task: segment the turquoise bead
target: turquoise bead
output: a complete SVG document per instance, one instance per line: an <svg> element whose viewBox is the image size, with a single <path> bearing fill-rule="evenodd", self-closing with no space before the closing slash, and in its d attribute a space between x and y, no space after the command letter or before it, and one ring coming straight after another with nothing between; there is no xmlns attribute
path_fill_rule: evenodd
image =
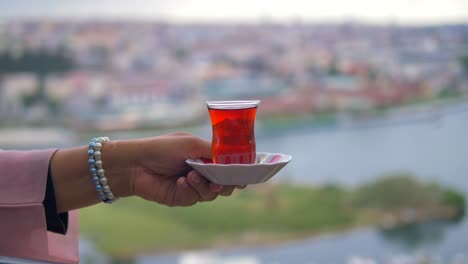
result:
<svg viewBox="0 0 468 264"><path fill-rule="evenodd" d="M97 173L96 167L95 169L94 167L90 169L90 172L92 175L96 175Z"/></svg>
<svg viewBox="0 0 468 264"><path fill-rule="evenodd" d="M99 177L95 176L92 178L92 179L95 184L99 184L100 182L100 181Z"/></svg>
<svg viewBox="0 0 468 264"><path fill-rule="evenodd" d="M94 158L90 158L88 161L88 162L90 165L94 165L95 163L95 162Z"/></svg>
<svg viewBox="0 0 468 264"><path fill-rule="evenodd" d="M102 186L100 185L96 185L96 189L98 192L102 191Z"/></svg>

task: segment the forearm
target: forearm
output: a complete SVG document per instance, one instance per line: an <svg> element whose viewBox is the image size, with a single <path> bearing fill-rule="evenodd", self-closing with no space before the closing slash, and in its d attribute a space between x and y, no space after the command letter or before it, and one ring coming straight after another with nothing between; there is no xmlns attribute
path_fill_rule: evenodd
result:
<svg viewBox="0 0 468 264"><path fill-rule="evenodd" d="M96 190L89 171L88 156L88 146L60 150L55 153L51 160L51 173L56 197L57 211L63 212L88 206L101 202ZM124 197L132 195L132 171L134 166L135 148L139 144L131 143L124 141L112 141L103 144L101 158L103 162L103 166L108 183L115 196L120 197Z"/></svg>

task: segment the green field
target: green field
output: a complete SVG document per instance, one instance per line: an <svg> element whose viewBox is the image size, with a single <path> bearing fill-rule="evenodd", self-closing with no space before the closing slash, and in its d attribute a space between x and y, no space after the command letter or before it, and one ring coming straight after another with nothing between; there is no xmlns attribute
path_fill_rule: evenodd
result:
<svg viewBox="0 0 468 264"><path fill-rule="evenodd" d="M170 208L151 203L138 198L123 199L112 205L103 204L80 210L80 228L85 236L96 244L100 250L112 255L129 256L145 251L167 251L185 249L271 243L288 239L298 238L329 231L334 231L364 224L376 223L380 220L376 212L403 207L415 207L420 208L450 205L464 207L463 196L433 184L423 184L404 176L383 179L354 190L343 189L337 186L297 186L285 183L272 185L264 184L237 191L232 197L221 197L211 203L201 203L189 208ZM404 192L406 199L393 199L392 188L395 192ZM382 186L389 186L384 197L376 198L382 191ZM374 201L369 205L365 202L370 199ZM369 207L373 213L369 214ZM421 201L428 200L427 204Z"/></svg>

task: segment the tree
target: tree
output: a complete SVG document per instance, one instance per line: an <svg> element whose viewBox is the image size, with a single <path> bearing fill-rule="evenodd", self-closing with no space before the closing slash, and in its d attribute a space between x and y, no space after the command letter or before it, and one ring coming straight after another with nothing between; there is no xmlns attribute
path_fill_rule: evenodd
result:
<svg viewBox="0 0 468 264"><path fill-rule="evenodd" d="M466 75L468 75L468 54L467 56L463 56L459 58L460 63L462 67L463 73Z"/></svg>
<svg viewBox="0 0 468 264"><path fill-rule="evenodd" d="M338 68L338 63L336 58L332 58L332 59L329 65L328 70L327 70L329 75L339 75L340 73L339 69Z"/></svg>
<svg viewBox="0 0 468 264"><path fill-rule="evenodd" d="M0 82L2 75L22 72L28 72L36 74L38 78L38 86L36 92L32 97L28 99L28 103L31 104L42 102L46 103L51 109L54 104L47 96L45 89L45 81L48 74L53 73L63 73L69 71L73 68L73 63L72 58L68 57L64 49L58 49L56 52L50 52L45 50L27 51L15 57L11 52L0 53Z"/></svg>

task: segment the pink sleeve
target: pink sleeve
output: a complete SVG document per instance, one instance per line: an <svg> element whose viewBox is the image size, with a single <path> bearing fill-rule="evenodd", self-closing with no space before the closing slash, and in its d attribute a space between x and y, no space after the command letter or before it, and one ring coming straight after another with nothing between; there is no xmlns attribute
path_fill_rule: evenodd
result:
<svg viewBox="0 0 468 264"><path fill-rule="evenodd" d="M4 256L67 263L78 263L78 235L77 212L70 212L68 230L66 235L60 235L47 232L45 213L43 205L49 164L50 159L55 151L54 149L37 151L0 151L0 256Z"/></svg>

